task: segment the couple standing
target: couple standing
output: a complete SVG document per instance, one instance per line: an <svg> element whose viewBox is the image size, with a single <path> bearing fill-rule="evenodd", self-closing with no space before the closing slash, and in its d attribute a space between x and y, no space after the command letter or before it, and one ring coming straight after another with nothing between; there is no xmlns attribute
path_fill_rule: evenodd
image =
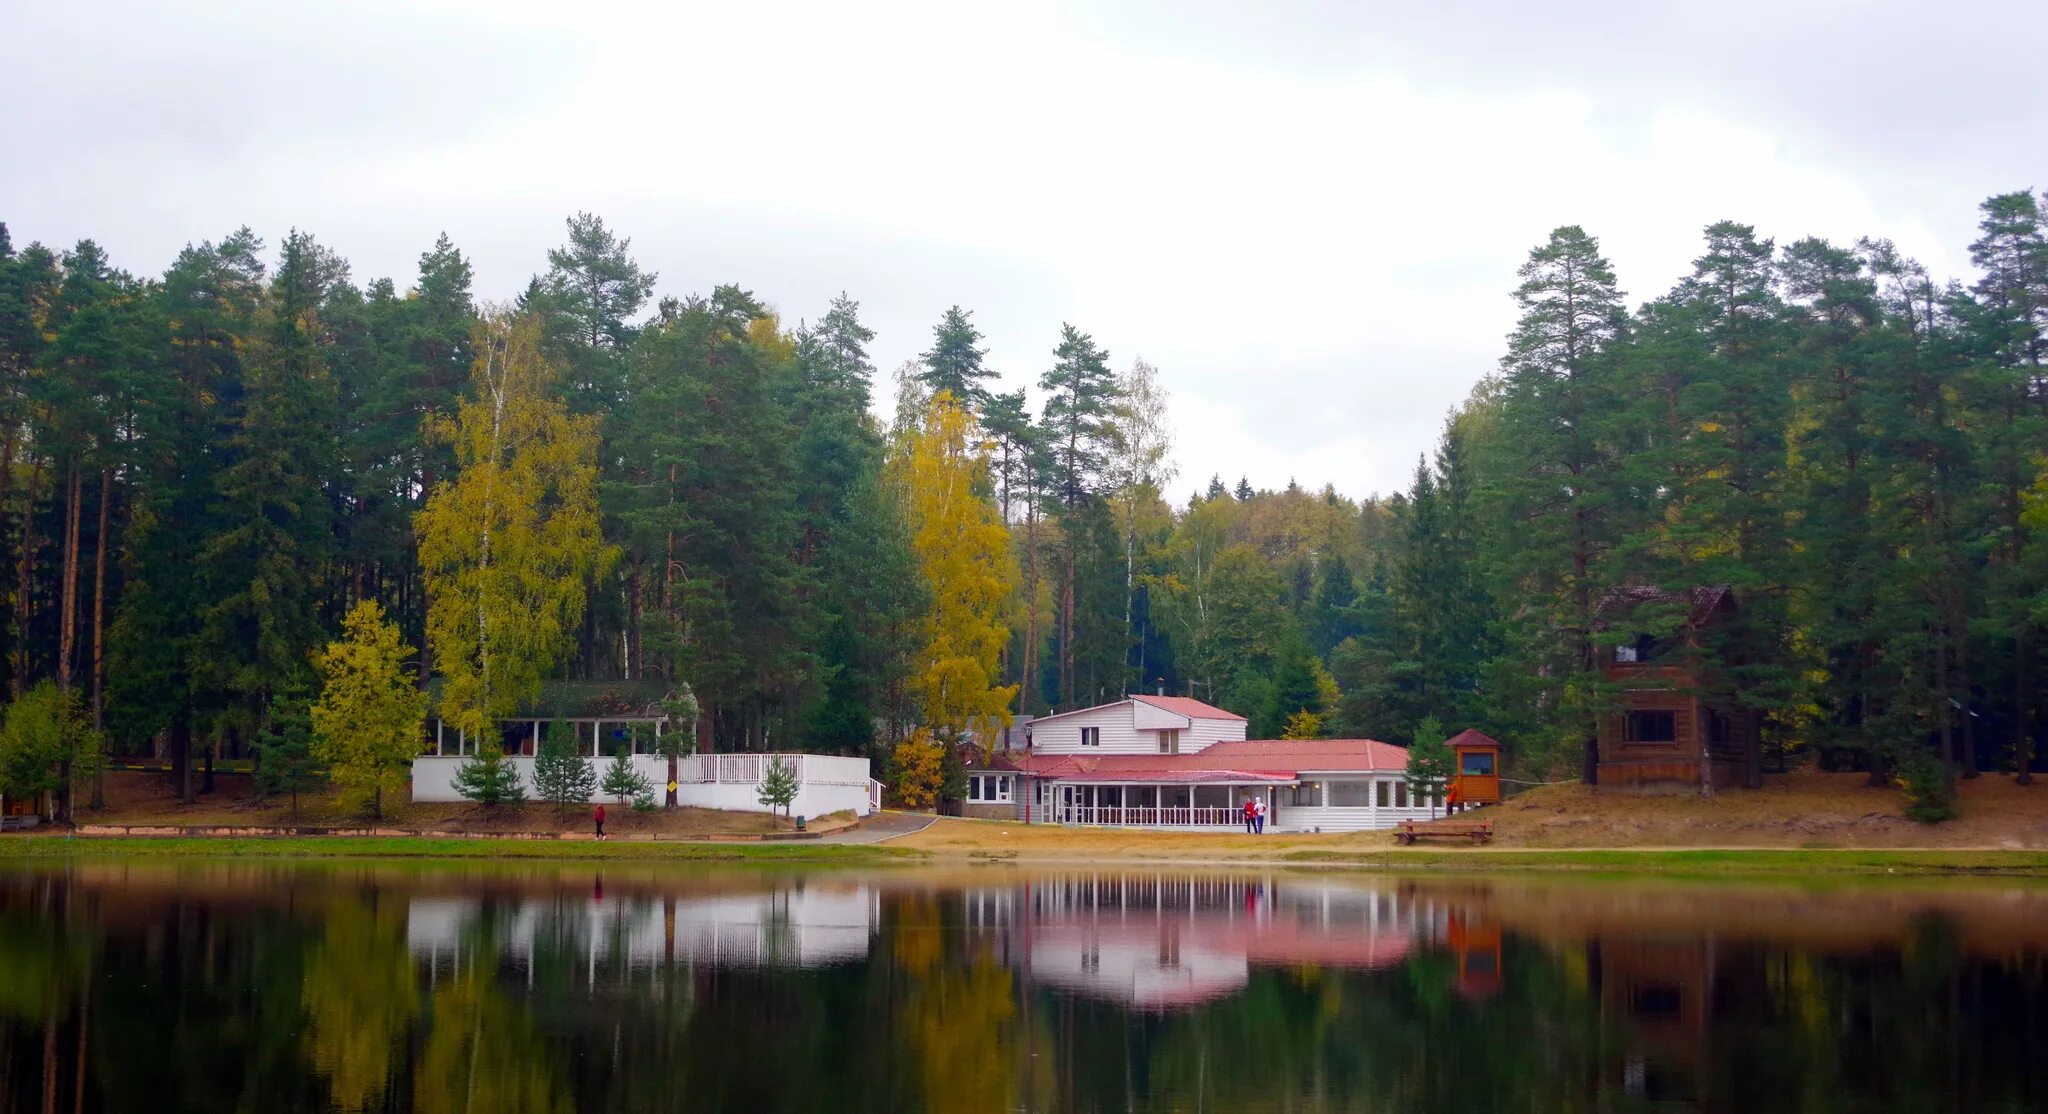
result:
<svg viewBox="0 0 2048 1114"><path fill-rule="evenodd" d="M1243 820L1248 834L1263 834L1267 812L1267 806L1261 798L1249 797L1243 802Z"/></svg>

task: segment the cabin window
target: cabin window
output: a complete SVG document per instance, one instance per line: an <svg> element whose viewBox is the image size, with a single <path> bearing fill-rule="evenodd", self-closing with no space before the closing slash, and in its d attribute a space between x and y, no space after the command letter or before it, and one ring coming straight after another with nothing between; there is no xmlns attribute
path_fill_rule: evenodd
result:
<svg viewBox="0 0 2048 1114"><path fill-rule="evenodd" d="M1729 717L1713 709L1705 709L1705 717L1709 743L1728 743L1731 738Z"/></svg>
<svg viewBox="0 0 2048 1114"><path fill-rule="evenodd" d="M1180 750L1180 732L1177 728L1158 731L1158 751L1162 754L1178 754Z"/></svg>
<svg viewBox="0 0 2048 1114"><path fill-rule="evenodd" d="M1647 635L1639 635L1632 641L1615 647L1615 661L1619 664L1633 664L1650 662L1661 653L1661 648L1657 640Z"/></svg>
<svg viewBox="0 0 2048 1114"><path fill-rule="evenodd" d="M1011 775L973 775L968 778L968 803L1009 803L1012 796Z"/></svg>
<svg viewBox="0 0 2048 1114"><path fill-rule="evenodd" d="M1391 807L1391 789L1392 783L1387 781L1380 781L1376 784L1376 806L1380 808Z"/></svg>
<svg viewBox="0 0 2048 1114"><path fill-rule="evenodd" d="M1369 807L1372 782L1334 781L1328 783L1327 804L1331 807Z"/></svg>
<svg viewBox="0 0 2048 1114"><path fill-rule="evenodd" d="M1624 732L1623 741L1634 743L1667 743L1676 741L1676 712L1668 710L1632 711L1625 713L1623 723Z"/></svg>
<svg viewBox="0 0 2048 1114"><path fill-rule="evenodd" d="M1495 773L1494 761L1496 756L1491 753L1466 753L1461 757L1460 770L1461 775L1478 776L1491 776Z"/></svg>
<svg viewBox="0 0 2048 1114"><path fill-rule="evenodd" d="M1405 782L1395 782L1394 787L1394 807L1399 808L1410 807L1409 792L1409 785Z"/></svg>
<svg viewBox="0 0 2048 1114"><path fill-rule="evenodd" d="M1100 746L1100 727L1082 727L1080 731L1080 745L1084 747L1093 747Z"/></svg>
<svg viewBox="0 0 2048 1114"><path fill-rule="evenodd" d="M1288 805L1299 807L1315 807L1320 805L1319 794L1319 783L1311 781L1292 787L1291 791L1286 789L1281 790L1279 795L1284 795Z"/></svg>

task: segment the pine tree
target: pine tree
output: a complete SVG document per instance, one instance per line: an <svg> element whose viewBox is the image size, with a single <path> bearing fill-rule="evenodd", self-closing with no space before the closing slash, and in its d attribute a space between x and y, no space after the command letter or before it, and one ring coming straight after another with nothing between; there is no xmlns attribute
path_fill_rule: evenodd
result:
<svg viewBox="0 0 2048 1114"><path fill-rule="evenodd" d="M474 754L458 766L453 776L453 784L458 794L487 808L502 804L517 804L525 801L525 790L518 767L506 756L501 746L493 741L485 741Z"/></svg>
<svg viewBox="0 0 2048 1114"><path fill-rule="evenodd" d="M949 308L934 329L932 348L919 355L924 367L918 377L928 395L935 395L942 391L950 392L958 405L973 415L983 413L990 398L985 383L994 378L994 372L984 366L985 349L979 347L982 336L971 323L972 313L956 305Z"/></svg>
<svg viewBox="0 0 2048 1114"><path fill-rule="evenodd" d="M1432 819L1436 804L1442 799L1445 788L1454 772L1453 756L1440 723L1433 716L1422 720L1415 729L1413 741L1409 745L1404 777L1410 789L1412 799L1430 801Z"/></svg>
<svg viewBox="0 0 2048 1114"><path fill-rule="evenodd" d="M630 799L652 793L652 786L647 777L636 769L632 761L630 746L621 746L615 753L612 760L607 766L599 787L603 794L615 797L623 808Z"/></svg>
<svg viewBox="0 0 2048 1114"><path fill-rule="evenodd" d="M780 755L770 757L758 787L757 801L771 810L782 808L787 816L790 806L802 788L794 764Z"/></svg>
<svg viewBox="0 0 2048 1114"><path fill-rule="evenodd" d="M1059 686L1063 701L1074 700L1077 598L1082 553L1080 531L1069 527L1080 511L1102 494L1111 446L1115 443L1114 409L1118 401L1118 384L1107 363L1108 356L1093 340L1070 325L1062 325L1062 341L1055 350L1055 364L1039 380L1046 395L1041 423L1051 461L1051 493L1062 509L1062 580L1058 604Z"/></svg>
<svg viewBox="0 0 2048 1114"><path fill-rule="evenodd" d="M582 756L575 729L569 721L556 719L543 734L535 760L532 776L537 799L555 805L558 816L566 816L570 806L587 803L598 788L598 779L591 763Z"/></svg>
<svg viewBox="0 0 2048 1114"><path fill-rule="evenodd" d="M257 760L253 781L258 794L266 797L281 793L289 795L291 815L299 814L299 793L321 783L326 776L313 754L313 730L311 716L312 691L308 680L294 673L273 694L255 745Z"/></svg>
<svg viewBox="0 0 2048 1114"><path fill-rule="evenodd" d="M1596 719L1602 708L1594 648L1595 610L1608 583L1603 566L1617 539L1616 413L1621 397L1614 384L1612 348L1624 332L1624 314L1615 276L1593 238L1574 225L1556 229L1523 265L1515 299L1522 312L1502 364L1499 422L1491 497L1502 520L1518 524L1499 544L1496 555L1502 581L1519 584L1530 601L1516 632L1524 662L1550 681L1546 729L1536 747L1559 757L1570 747L1580 749L1582 778L1592 784L1597 778Z"/></svg>

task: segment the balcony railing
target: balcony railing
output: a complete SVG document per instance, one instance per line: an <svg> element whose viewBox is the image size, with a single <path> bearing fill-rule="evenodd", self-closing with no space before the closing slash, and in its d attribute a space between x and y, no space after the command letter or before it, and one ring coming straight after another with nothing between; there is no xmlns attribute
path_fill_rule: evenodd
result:
<svg viewBox="0 0 2048 1114"><path fill-rule="evenodd" d="M1068 805L1054 807L1054 817L1059 823L1090 825L1188 827L1226 827L1243 824L1242 807L1218 806L1126 806Z"/></svg>

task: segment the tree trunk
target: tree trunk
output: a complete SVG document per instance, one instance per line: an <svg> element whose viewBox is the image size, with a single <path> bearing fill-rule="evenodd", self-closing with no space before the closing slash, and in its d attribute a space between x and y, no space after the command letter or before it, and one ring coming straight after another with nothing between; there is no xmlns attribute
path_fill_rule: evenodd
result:
<svg viewBox="0 0 2048 1114"><path fill-rule="evenodd" d="M28 483L23 490L23 507L17 567L17 589L15 623L14 667L11 678L12 695L18 699L25 691L30 670L30 636L34 610L33 588L34 584L36 540L35 535L35 503L42 476L42 463L39 458L32 468Z"/></svg>
<svg viewBox="0 0 2048 1114"><path fill-rule="evenodd" d="M2033 781L2031 769L2033 758L2034 717L2029 684L2031 673L2029 628L2023 618L2014 638L2014 649L2013 746L2017 768L2016 783L2029 786Z"/></svg>
<svg viewBox="0 0 2048 1114"><path fill-rule="evenodd" d="M76 641L77 593L82 486L82 474L75 462L69 468L66 486L66 513L60 596L61 604L57 677L59 689L69 693L72 681Z"/></svg>
<svg viewBox="0 0 2048 1114"><path fill-rule="evenodd" d="M206 747L203 757L203 780L200 790L201 794L212 794L216 791L214 764L215 753L218 748L218 739Z"/></svg>
<svg viewBox="0 0 2048 1114"><path fill-rule="evenodd" d="M106 558L109 541L112 470L103 468L101 475L101 491L96 540L93 621L93 643L91 677L91 710L93 727L96 734L103 730L103 718ZM90 806L96 810L105 808L103 759L96 767Z"/></svg>
<svg viewBox="0 0 2048 1114"><path fill-rule="evenodd" d="M180 801L186 804L194 804L196 797L193 776L192 747L192 730L189 710L181 709L176 713L171 730L171 763Z"/></svg>

